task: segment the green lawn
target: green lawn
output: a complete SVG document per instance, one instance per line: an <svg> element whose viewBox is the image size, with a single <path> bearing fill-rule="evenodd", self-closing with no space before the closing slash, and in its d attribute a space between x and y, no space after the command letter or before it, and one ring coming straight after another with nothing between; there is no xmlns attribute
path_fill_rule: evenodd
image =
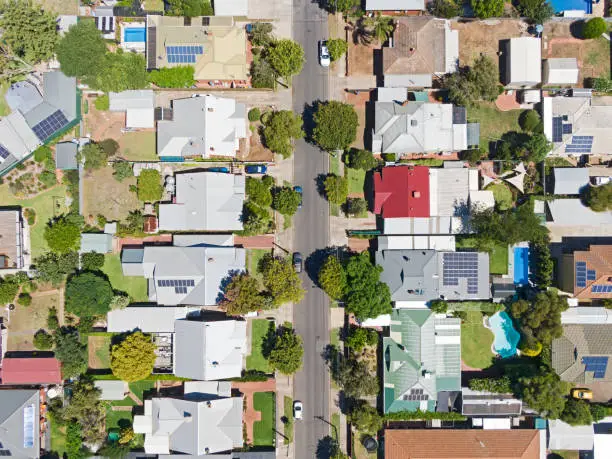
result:
<svg viewBox="0 0 612 459"><path fill-rule="evenodd" d="M263 356L262 351L262 344L268 332L270 321L263 319L256 319L251 322L252 327L251 342L251 354L247 356L246 363L247 370L256 370L268 373L273 373L267 361Z"/></svg>
<svg viewBox="0 0 612 459"><path fill-rule="evenodd" d="M5 96L9 86L9 82L3 82L5 83L0 83L0 116L4 116L8 115L11 111L6 101Z"/></svg>
<svg viewBox="0 0 612 459"><path fill-rule="evenodd" d="M109 405L106 411L106 430L117 429L121 427L120 425L121 421L128 421L131 425L133 421L133 416L131 411L113 411Z"/></svg>
<svg viewBox="0 0 612 459"><path fill-rule="evenodd" d="M129 277L123 276L121 267L120 254L107 254L105 257L105 262L102 270L108 277L112 285L113 289L127 293L133 302L148 302L147 286L147 282L145 278L136 276L137 277Z"/></svg>
<svg viewBox="0 0 612 459"><path fill-rule="evenodd" d="M521 131L518 121L521 110L499 111L493 102L480 102L469 108L468 113L469 122L476 122L480 123L480 145L482 149L488 152L489 142L500 139L503 134L510 131Z"/></svg>
<svg viewBox="0 0 612 459"><path fill-rule="evenodd" d="M330 345L332 346L336 346L336 348L339 344L339 337L340 329L336 328L333 328L330 332Z"/></svg>
<svg viewBox="0 0 612 459"><path fill-rule="evenodd" d="M495 202L498 210L507 210L513 207L514 201L512 192L508 186L504 183L496 183L488 186L486 190L492 191L494 196Z"/></svg>
<svg viewBox="0 0 612 459"><path fill-rule="evenodd" d="M136 395L139 399L143 401L143 393L149 391L155 387L155 382L150 380L145 380L141 381L134 382L129 384L130 391Z"/></svg>
<svg viewBox="0 0 612 459"><path fill-rule="evenodd" d="M288 444L292 443L294 435L294 429L293 406L293 400L290 396L284 395L284 416L286 419L284 426L285 443Z"/></svg>
<svg viewBox="0 0 612 459"><path fill-rule="evenodd" d="M482 313L475 311L467 311L467 319L461 324L461 353L462 361L467 365L473 368L478 368L483 369L492 366L494 356L491 351L491 347L494 337L492 332L484 327Z"/></svg>
<svg viewBox="0 0 612 459"><path fill-rule="evenodd" d="M495 245L489 254L490 270L490 274L507 274L508 270L508 247L502 244L503 245ZM456 248L474 248L476 244L476 238L456 238Z"/></svg>
<svg viewBox="0 0 612 459"><path fill-rule="evenodd" d="M329 173L331 174L340 175L340 159L338 156L334 156L330 154L329 161ZM337 204L329 202L330 216L336 216L336 217L340 215L340 206Z"/></svg>
<svg viewBox="0 0 612 459"><path fill-rule="evenodd" d="M146 0L146 11L156 11L163 12L164 10L164 4L163 0Z"/></svg>
<svg viewBox="0 0 612 459"><path fill-rule="evenodd" d="M345 169L346 174L345 174L348 181L349 194L354 193L364 193L364 184L366 175L366 171L359 169L355 169L347 167Z"/></svg>
<svg viewBox="0 0 612 459"><path fill-rule="evenodd" d="M119 155L127 160L138 161L158 160L159 159L156 153L156 136L155 132L144 131L142 132L129 132L125 133L119 138L120 150Z"/></svg>
<svg viewBox="0 0 612 459"><path fill-rule="evenodd" d="M52 452L57 453L58 457L62 458L66 450L66 439L65 428L60 427L57 423L52 421L50 415L48 418L50 426L50 446Z"/></svg>
<svg viewBox="0 0 612 459"><path fill-rule="evenodd" d="M247 267L248 273L259 281L261 288L263 288L263 279L261 274L258 270L258 266L261 259L266 255L271 253L271 251L267 249L247 249Z"/></svg>
<svg viewBox="0 0 612 459"><path fill-rule="evenodd" d="M18 205L23 208L28 207L34 208L36 212L36 221L30 231L31 237L31 253L33 258L38 257L48 250L47 244L44 238L44 230L48 221L56 216L63 214L68 210L65 205L66 189L64 185L58 185L39 194L32 198L26 199L18 199L12 195L8 188L8 184L0 185L0 203L4 206Z"/></svg>
<svg viewBox="0 0 612 459"><path fill-rule="evenodd" d="M275 392L257 392L253 394L253 398L254 410L261 412L261 420L253 423L253 446L274 446L275 428L275 416L274 412L275 400Z"/></svg>

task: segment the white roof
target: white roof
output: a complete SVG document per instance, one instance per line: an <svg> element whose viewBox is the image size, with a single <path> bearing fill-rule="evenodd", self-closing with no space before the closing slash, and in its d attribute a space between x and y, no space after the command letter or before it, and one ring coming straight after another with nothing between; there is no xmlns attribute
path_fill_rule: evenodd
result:
<svg viewBox="0 0 612 459"><path fill-rule="evenodd" d="M365 7L366 11L393 11L416 10L425 10L425 4L424 0L366 0L366 4Z"/></svg>
<svg viewBox="0 0 612 459"><path fill-rule="evenodd" d="M431 72L426 74L384 74L384 87L403 88L428 88L432 86L432 76Z"/></svg>
<svg viewBox="0 0 612 459"><path fill-rule="evenodd" d="M167 306L141 307L133 306L122 309L112 310L107 313L107 332L120 333L138 329L146 333L169 333L174 332L174 326L175 320L187 317L191 313L199 312L201 308L193 307L177 307Z"/></svg>
<svg viewBox="0 0 612 459"><path fill-rule="evenodd" d="M431 249L438 250L455 251L455 236L448 235L428 236L416 236L412 235L404 236L385 235L378 237L378 250L425 249Z"/></svg>
<svg viewBox="0 0 612 459"><path fill-rule="evenodd" d="M609 310L603 307L579 307L572 307L561 313L561 323L564 324L612 324L612 311Z"/></svg>
<svg viewBox="0 0 612 459"><path fill-rule="evenodd" d="M549 420L549 444L548 448L552 450L592 450L594 441L594 432L593 425L577 426L572 426L560 420Z"/></svg>
<svg viewBox="0 0 612 459"><path fill-rule="evenodd" d="M595 226L604 225L609 228L609 225L612 225L612 212L595 212L583 204L580 199L557 199L555 200L547 201L548 208L550 212L553 224L565 226Z"/></svg>
<svg viewBox="0 0 612 459"><path fill-rule="evenodd" d="M551 58L546 60L544 64L545 84L576 84L579 77L579 70L578 63L576 58Z"/></svg>
<svg viewBox="0 0 612 459"><path fill-rule="evenodd" d="M520 37L509 39L509 64L507 85L521 87L526 86L528 87L538 85L541 81L541 39L533 37Z"/></svg>
<svg viewBox="0 0 612 459"><path fill-rule="evenodd" d="M565 168L553 168L554 176L554 189L553 193L556 195L576 195L580 194L582 188L589 184L589 172L588 168L569 167Z"/></svg>
<svg viewBox="0 0 612 459"><path fill-rule="evenodd" d="M594 438L594 459L609 459L612 451L612 434L596 434Z"/></svg>
<svg viewBox="0 0 612 459"><path fill-rule="evenodd" d="M483 418L483 430L502 430L511 429L511 418Z"/></svg>
<svg viewBox="0 0 612 459"><path fill-rule="evenodd" d="M384 314L374 318L369 318L361 322L361 326L366 327L382 327L391 325L391 314Z"/></svg>
<svg viewBox="0 0 612 459"><path fill-rule="evenodd" d="M131 128L153 128L155 123L154 119L155 93L151 90L131 90L118 93L114 92L109 92L110 111L126 111L126 127Z"/></svg>
<svg viewBox="0 0 612 459"><path fill-rule="evenodd" d="M94 383L95 387L101 391L100 400L123 400L126 396L129 391L128 383L126 381L114 380L96 380Z"/></svg>
<svg viewBox="0 0 612 459"><path fill-rule="evenodd" d="M214 4L214 12L215 16L248 16L248 0L223 0L221 1L216 1Z"/></svg>
<svg viewBox="0 0 612 459"><path fill-rule="evenodd" d="M472 208L481 210L486 209L494 208L495 204L495 199L492 191L486 190L478 190L474 191L470 191L469 196L470 204Z"/></svg>
<svg viewBox="0 0 612 459"><path fill-rule="evenodd" d="M412 217L390 218L385 218L383 222L385 235L399 235L422 234L432 235L434 234L447 235L458 234L464 231L462 219L459 217L441 216L443 217Z"/></svg>

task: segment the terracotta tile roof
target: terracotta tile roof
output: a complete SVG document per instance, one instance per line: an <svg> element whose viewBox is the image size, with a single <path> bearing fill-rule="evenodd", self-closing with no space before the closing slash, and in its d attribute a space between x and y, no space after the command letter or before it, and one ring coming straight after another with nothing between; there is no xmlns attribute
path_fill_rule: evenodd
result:
<svg viewBox="0 0 612 459"><path fill-rule="evenodd" d="M605 286L612 286L612 245L591 245L588 251L576 251L573 253L574 257L574 264L577 262L585 262L587 270L595 270L595 280L587 278L586 283L586 287L580 287L576 285L576 279L574 274L574 297L581 299L604 299L608 298L612 299L612 292L605 293L593 292L592 285ZM571 268L575 273L575 265Z"/></svg>
<svg viewBox="0 0 612 459"><path fill-rule="evenodd" d="M56 359L52 357L50 358L5 358L2 363L2 370L1 374L2 380L2 384L60 384L62 381L60 362Z"/></svg>
<svg viewBox="0 0 612 459"><path fill-rule="evenodd" d="M412 430L386 430L385 432L385 459L479 459L484 458L507 459L540 459L540 430L434 430L430 429Z"/></svg>
<svg viewBox="0 0 612 459"><path fill-rule="evenodd" d="M374 210L376 214L382 214L383 218L412 217L430 217L429 168L424 166L394 166L392 167L384 167L381 172L374 175L374 191L375 197Z"/></svg>

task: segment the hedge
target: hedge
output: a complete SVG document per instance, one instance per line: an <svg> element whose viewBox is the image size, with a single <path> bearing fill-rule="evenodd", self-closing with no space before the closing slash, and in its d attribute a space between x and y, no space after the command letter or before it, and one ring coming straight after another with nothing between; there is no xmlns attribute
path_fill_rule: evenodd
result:
<svg viewBox="0 0 612 459"><path fill-rule="evenodd" d="M468 418L457 412L433 412L417 410L418 411L404 411L389 413L384 416L384 421L403 421L432 420L455 421L463 421Z"/></svg>

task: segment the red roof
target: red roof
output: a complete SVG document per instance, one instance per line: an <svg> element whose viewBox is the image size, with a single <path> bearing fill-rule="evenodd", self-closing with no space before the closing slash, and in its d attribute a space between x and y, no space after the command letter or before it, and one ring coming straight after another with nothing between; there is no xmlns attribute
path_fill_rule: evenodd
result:
<svg viewBox="0 0 612 459"><path fill-rule="evenodd" d="M381 172L374 175L374 210L376 214L382 214L383 218L418 217L430 217L429 168L424 166L393 166L383 168Z"/></svg>
<svg viewBox="0 0 612 459"><path fill-rule="evenodd" d="M4 358L2 365L2 384L60 384L62 381L60 362L55 358Z"/></svg>

